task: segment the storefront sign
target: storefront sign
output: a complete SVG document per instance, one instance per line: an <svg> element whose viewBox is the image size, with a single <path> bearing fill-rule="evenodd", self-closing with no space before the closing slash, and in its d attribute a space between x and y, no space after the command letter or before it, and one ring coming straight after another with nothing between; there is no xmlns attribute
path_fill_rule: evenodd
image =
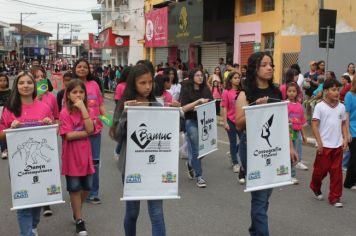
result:
<svg viewBox="0 0 356 236"><path fill-rule="evenodd" d="M167 47L168 43L168 7L165 7L160 9L154 10L146 14L145 15L146 28L145 31L145 47Z"/></svg>
<svg viewBox="0 0 356 236"><path fill-rule="evenodd" d="M113 34L112 29L113 28L107 28L107 29L101 32L98 37L94 36L91 32L89 35L89 43L90 49L101 49L105 48L124 47L128 47L129 45L129 36L121 36Z"/></svg>
<svg viewBox="0 0 356 236"><path fill-rule="evenodd" d="M203 38L203 0L189 0L191 1L180 2L169 6L168 23L168 33L169 31L168 44L171 45L175 45L179 44L188 43L202 42Z"/></svg>
<svg viewBox="0 0 356 236"><path fill-rule="evenodd" d="M178 194L178 181L179 131L179 108L151 107L128 107L127 142L126 165L125 171L123 200L142 200L165 199L176 199L180 198Z"/></svg>
<svg viewBox="0 0 356 236"><path fill-rule="evenodd" d="M277 103L244 107L246 118L247 144L247 157L246 188L245 192L254 191L282 186L292 184L291 179L291 162L290 157L289 134L287 104L289 102L281 102Z"/></svg>
<svg viewBox="0 0 356 236"><path fill-rule="evenodd" d="M57 131L58 124L57 125L46 126L23 128L5 130L8 147L11 185L11 193L13 206L10 210L15 210L42 206L63 203L62 196L62 190L60 174L58 148Z"/></svg>

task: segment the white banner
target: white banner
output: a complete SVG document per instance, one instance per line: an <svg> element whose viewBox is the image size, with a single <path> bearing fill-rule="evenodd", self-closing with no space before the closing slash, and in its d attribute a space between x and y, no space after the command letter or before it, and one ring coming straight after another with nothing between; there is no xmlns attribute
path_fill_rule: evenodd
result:
<svg viewBox="0 0 356 236"><path fill-rule="evenodd" d="M180 118L179 108L151 107L129 107L128 109L126 166L125 173L123 198L120 200L143 200L166 199L179 199L178 189L179 132L179 116Z"/></svg>
<svg viewBox="0 0 356 236"><path fill-rule="evenodd" d="M207 103L200 105L196 107L198 125L199 141L199 154L198 158L201 158L210 153L217 150L217 122L216 109L215 100Z"/></svg>
<svg viewBox="0 0 356 236"><path fill-rule="evenodd" d="M246 118L247 144L247 155L246 192L272 188L280 186L292 184L291 179L291 170L290 149L289 136L288 115L287 106L288 102L280 102L276 103L268 104L244 107Z"/></svg>
<svg viewBox="0 0 356 236"><path fill-rule="evenodd" d="M58 152L57 129L58 125L45 126L11 129L5 130L8 149L11 184L12 200L13 206L10 210L14 210L64 203L62 196L62 190L60 177L59 158Z"/></svg>

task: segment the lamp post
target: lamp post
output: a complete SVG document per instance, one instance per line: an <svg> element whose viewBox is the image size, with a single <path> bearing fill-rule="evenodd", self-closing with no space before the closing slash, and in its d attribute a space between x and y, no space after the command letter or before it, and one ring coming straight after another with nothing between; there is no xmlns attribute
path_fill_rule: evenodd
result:
<svg viewBox="0 0 356 236"><path fill-rule="evenodd" d="M24 52L23 43L24 39L23 38L23 23L22 25L23 20L22 16L25 15L33 15L38 13L25 13L21 12L20 15L20 37L21 35L20 42L20 59L22 63L23 59L23 56Z"/></svg>

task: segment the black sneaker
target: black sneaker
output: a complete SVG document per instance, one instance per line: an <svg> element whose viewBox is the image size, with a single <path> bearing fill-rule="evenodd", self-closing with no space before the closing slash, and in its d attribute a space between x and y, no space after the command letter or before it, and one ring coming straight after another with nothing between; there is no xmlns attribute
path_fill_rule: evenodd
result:
<svg viewBox="0 0 356 236"><path fill-rule="evenodd" d="M87 201L88 202L92 204L96 204L94 205L98 204L101 204L101 202L100 198L96 197L92 197L94 198L88 198Z"/></svg>
<svg viewBox="0 0 356 236"><path fill-rule="evenodd" d="M83 220L81 219L80 219L76 221L76 234L79 236L87 236L88 234L86 230L85 224Z"/></svg>
<svg viewBox="0 0 356 236"><path fill-rule="evenodd" d="M53 211L51 210L50 206L44 206L43 209L43 216L48 217L53 215Z"/></svg>
<svg viewBox="0 0 356 236"><path fill-rule="evenodd" d="M195 174L194 170L190 164L188 163L190 162L186 162L187 168L188 168L188 172L187 175L188 173L188 178L191 180L193 180L195 176Z"/></svg>

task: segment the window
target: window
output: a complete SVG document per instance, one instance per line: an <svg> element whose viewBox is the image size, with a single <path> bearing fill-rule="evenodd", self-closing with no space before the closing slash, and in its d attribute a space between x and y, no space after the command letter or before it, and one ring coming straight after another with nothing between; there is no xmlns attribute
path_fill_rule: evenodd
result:
<svg viewBox="0 0 356 236"><path fill-rule="evenodd" d="M263 38L264 50L266 52L270 55L273 56L274 50L274 33L265 33L267 34L263 34Z"/></svg>
<svg viewBox="0 0 356 236"><path fill-rule="evenodd" d="M263 4L262 11L265 12L270 11L274 11L275 9L275 0L263 0Z"/></svg>
<svg viewBox="0 0 356 236"><path fill-rule="evenodd" d="M241 11L240 13L242 16L245 15L255 14L256 10L256 0L241 0L241 5L240 7Z"/></svg>

